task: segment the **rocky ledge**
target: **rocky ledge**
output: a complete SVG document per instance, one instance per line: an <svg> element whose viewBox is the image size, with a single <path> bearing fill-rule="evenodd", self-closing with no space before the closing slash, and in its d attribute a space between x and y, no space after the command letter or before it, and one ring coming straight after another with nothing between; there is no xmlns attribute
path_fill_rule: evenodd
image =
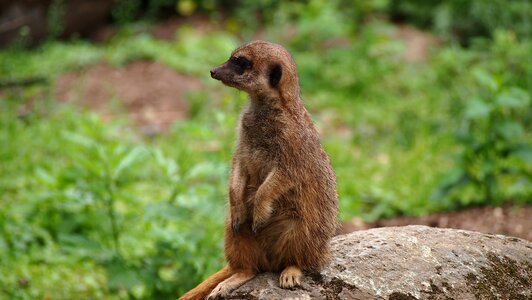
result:
<svg viewBox="0 0 532 300"><path fill-rule="evenodd" d="M280 289L278 282L279 274L263 273L233 292L228 299L394 299L398 300L407 299L532 299L532 242L508 236L486 234L470 231L434 228L422 226L380 228L362 231L335 237L332 242L333 258L330 264L319 273L305 275L302 286L292 290Z"/></svg>

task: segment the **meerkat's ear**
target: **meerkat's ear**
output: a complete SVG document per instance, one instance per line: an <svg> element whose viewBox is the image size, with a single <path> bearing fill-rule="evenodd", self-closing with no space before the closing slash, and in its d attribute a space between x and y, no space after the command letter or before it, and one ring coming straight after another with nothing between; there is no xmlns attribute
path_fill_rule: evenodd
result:
<svg viewBox="0 0 532 300"><path fill-rule="evenodd" d="M274 64L270 69L269 78L269 82L272 88L277 88L282 76L282 70L281 65L277 64Z"/></svg>

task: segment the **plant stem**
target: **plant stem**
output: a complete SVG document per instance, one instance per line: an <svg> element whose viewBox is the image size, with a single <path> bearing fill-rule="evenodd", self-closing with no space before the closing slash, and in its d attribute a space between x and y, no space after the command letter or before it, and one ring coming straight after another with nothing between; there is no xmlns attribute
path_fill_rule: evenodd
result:
<svg viewBox="0 0 532 300"><path fill-rule="evenodd" d="M111 232L113 241L113 245L115 253L119 258L121 255L119 239L120 239L120 235L117 224L116 215L114 209L115 196L113 189L112 184L110 180L106 180L106 188L108 194L106 204L108 217L109 217L111 225Z"/></svg>

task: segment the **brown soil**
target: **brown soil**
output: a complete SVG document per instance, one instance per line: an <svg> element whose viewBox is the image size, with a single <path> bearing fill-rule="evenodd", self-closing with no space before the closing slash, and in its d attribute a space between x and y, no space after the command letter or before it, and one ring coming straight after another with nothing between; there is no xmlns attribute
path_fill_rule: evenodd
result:
<svg viewBox="0 0 532 300"><path fill-rule="evenodd" d="M156 62L148 61L135 61L124 67L115 67L102 63L92 66L82 71L71 72L60 75L55 82L55 96L61 101L72 101L79 102L82 106L90 108L101 113L104 117L109 118L122 114L124 108L132 121L144 131L159 131L165 129L175 120L185 118L187 114L187 105L186 96L187 92L201 89L201 82L197 79L180 74Z"/></svg>
<svg viewBox="0 0 532 300"><path fill-rule="evenodd" d="M438 39L434 36L429 33L420 30L412 26L406 25L397 25L394 31L393 36L395 38L401 40L405 43L406 48L404 54L404 59L408 62L422 62L426 60L430 47L438 43Z"/></svg>
<svg viewBox="0 0 532 300"><path fill-rule="evenodd" d="M342 224L341 232L342 234L365 229L379 227L414 225L424 225L434 227L463 229L495 234L501 234L518 237L532 241L532 206L515 207L508 206L504 207L476 207L453 212L440 213L419 217L400 217L382 220L370 223L365 223L360 219L356 218Z"/></svg>

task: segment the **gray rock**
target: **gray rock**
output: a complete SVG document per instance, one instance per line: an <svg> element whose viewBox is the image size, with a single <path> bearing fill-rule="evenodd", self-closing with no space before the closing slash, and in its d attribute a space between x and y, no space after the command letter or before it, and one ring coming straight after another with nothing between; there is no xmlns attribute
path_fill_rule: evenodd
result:
<svg viewBox="0 0 532 300"><path fill-rule="evenodd" d="M532 243L518 238L460 230L431 228L423 226L407 226L372 229L335 237L332 242L333 258L331 262L321 273L305 274L304 282L300 288L289 290L280 289L278 282L279 274L263 273L233 292L228 299L397 299L532 299Z"/></svg>

